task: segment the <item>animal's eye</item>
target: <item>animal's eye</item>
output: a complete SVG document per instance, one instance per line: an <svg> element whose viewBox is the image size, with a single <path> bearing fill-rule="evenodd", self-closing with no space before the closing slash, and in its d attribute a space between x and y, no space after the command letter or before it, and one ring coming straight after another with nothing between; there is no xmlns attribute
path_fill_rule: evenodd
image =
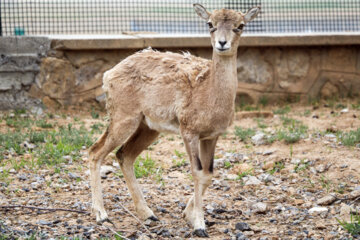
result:
<svg viewBox="0 0 360 240"><path fill-rule="evenodd" d="M217 29L216 27L215 29L211 22L206 23L208 24L210 32L211 33L215 32Z"/></svg>
<svg viewBox="0 0 360 240"><path fill-rule="evenodd" d="M243 30L244 26L244 24L240 24L238 27L238 28L232 30L235 32L239 32Z"/></svg>

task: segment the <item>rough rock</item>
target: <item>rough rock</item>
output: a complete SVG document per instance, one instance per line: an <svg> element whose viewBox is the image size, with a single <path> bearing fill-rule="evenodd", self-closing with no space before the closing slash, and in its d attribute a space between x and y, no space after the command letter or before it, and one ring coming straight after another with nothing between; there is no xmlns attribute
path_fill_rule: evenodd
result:
<svg viewBox="0 0 360 240"><path fill-rule="evenodd" d="M345 221L350 222L351 220L351 207L348 205L344 203L341 203L340 207L340 211L339 218L343 221Z"/></svg>
<svg viewBox="0 0 360 240"><path fill-rule="evenodd" d="M360 197L360 189L358 190L353 190L349 195L350 198L353 199Z"/></svg>
<svg viewBox="0 0 360 240"><path fill-rule="evenodd" d="M314 207L310 209L309 210L309 214L314 215L320 214L322 213L326 213L328 212L328 208L324 207Z"/></svg>
<svg viewBox="0 0 360 240"><path fill-rule="evenodd" d="M264 133L260 132L258 133L251 138L252 143L255 145L262 145L266 143L266 135Z"/></svg>
<svg viewBox="0 0 360 240"><path fill-rule="evenodd" d="M244 173L248 173L253 172L254 168L250 165L246 163L244 163L236 165L232 168L231 173L239 175Z"/></svg>
<svg viewBox="0 0 360 240"><path fill-rule="evenodd" d="M252 185L260 185L261 183L261 181L254 176L249 176L248 176L246 181L245 179L245 186Z"/></svg>
<svg viewBox="0 0 360 240"><path fill-rule="evenodd" d="M239 179L238 178L239 176L235 174L227 174L226 177L226 179L233 180Z"/></svg>
<svg viewBox="0 0 360 240"><path fill-rule="evenodd" d="M238 222L240 223L236 223L235 228L236 230L245 231L249 231L250 229L250 227L247 223L243 222Z"/></svg>
<svg viewBox="0 0 360 240"><path fill-rule="evenodd" d="M263 170L267 170L271 169L275 166L275 162L273 161L269 161L265 163L262 168Z"/></svg>
<svg viewBox="0 0 360 240"><path fill-rule="evenodd" d="M104 165L106 166L101 166L100 171L100 175L102 178L106 178L108 174L112 173L116 170L111 166Z"/></svg>
<svg viewBox="0 0 360 240"><path fill-rule="evenodd" d="M257 213L265 213L268 209L268 207L266 203L259 202L254 204L251 207L252 212Z"/></svg>
<svg viewBox="0 0 360 240"><path fill-rule="evenodd" d="M345 108L343 109L339 112L343 114L344 113L348 113L349 111L349 109L347 108Z"/></svg>
<svg viewBox="0 0 360 240"><path fill-rule="evenodd" d="M317 200L317 204L320 205L328 205L332 203L336 200L336 196L334 195L328 195L324 197Z"/></svg>

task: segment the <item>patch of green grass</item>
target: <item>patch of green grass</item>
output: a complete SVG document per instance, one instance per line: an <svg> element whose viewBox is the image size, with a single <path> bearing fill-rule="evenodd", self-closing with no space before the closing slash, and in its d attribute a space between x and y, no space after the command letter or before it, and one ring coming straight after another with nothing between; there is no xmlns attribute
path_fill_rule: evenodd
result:
<svg viewBox="0 0 360 240"><path fill-rule="evenodd" d="M241 141L245 142L250 138L256 134L254 133L256 133L254 129L250 128L246 129L241 127L235 127L235 135L239 138L240 138Z"/></svg>
<svg viewBox="0 0 360 240"><path fill-rule="evenodd" d="M9 175L9 170L3 169L4 170L0 171L0 183L2 183L6 185L7 187L10 184L11 180L9 177L10 173Z"/></svg>
<svg viewBox="0 0 360 240"><path fill-rule="evenodd" d="M7 126L12 127L18 130L24 129L25 128L29 128L31 126L32 120L31 120L28 118L21 118L17 116L13 116L15 117L6 117L5 120Z"/></svg>
<svg viewBox="0 0 360 240"><path fill-rule="evenodd" d="M344 146L354 146L359 143L360 143L360 128L356 129L358 130L354 130L347 132L339 133L338 136L339 139Z"/></svg>
<svg viewBox="0 0 360 240"><path fill-rule="evenodd" d="M274 166L271 170L267 171L269 172L269 174L273 175L274 173L279 172L283 169L284 169L285 165L283 162L276 162Z"/></svg>
<svg viewBox="0 0 360 240"><path fill-rule="evenodd" d="M37 150L36 154L38 158L38 163L40 166L44 164L49 165L57 165L64 162L63 156L70 155L75 159L79 157L79 152L83 146L88 147L92 145L93 141L90 133L82 126L79 128L73 128L71 124L66 127L61 127L56 131L51 131L46 138L46 143L40 146Z"/></svg>
<svg viewBox="0 0 360 240"><path fill-rule="evenodd" d="M339 104L336 104L335 108L338 109L343 109L347 107L347 105L342 103L337 103Z"/></svg>
<svg viewBox="0 0 360 240"><path fill-rule="evenodd" d="M309 165L308 161L306 164L304 160L305 159L301 159L300 163L296 164L295 168L294 166L294 171L297 173L302 171L306 171L304 170L308 169Z"/></svg>
<svg viewBox="0 0 360 240"><path fill-rule="evenodd" d="M26 109L15 109L14 112L16 115L25 114L26 113Z"/></svg>
<svg viewBox="0 0 360 240"><path fill-rule="evenodd" d="M337 217L336 219L341 226L349 233L354 237L360 235L360 213L356 213L358 214L350 214L350 222L348 222L344 220L339 220Z"/></svg>
<svg viewBox="0 0 360 240"><path fill-rule="evenodd" d="M287 105L287 106L279 108L273 111L274 114L283 115L289 113L291 110L290 106Z"/></svg>
<svg viewBox="0 0 360 240"><path fill-rule="evenodd" d="M323 175L320 176L320 181L322 188L327 190L327 192L329 192L332 184L332 181Z"/></svg>
<svg viewBox="0 0 360 240"><path fill-rule="evenodd" d="M264 129L268 127L264 122L264 119L262 118L258 118L256 119L257 125L258 127L262 129Z"/></svg>
<svg viewBox="0 0 360 240"><path fill-rule="evenodd" d="M94 119L98 119L100 115L99 115L98 111L97 113L94 109L92 109L90 115L91 113L92 118Z"/></svg>
<svg viewBox="0 0 360 240"><path fill-rule="evenodd" d="M292 118L287 117L285 116L281 116L282 125L287 126L291 125L292 126L299 125L301 122Z"/></svg>
<svg viewBox="0 0 360 240"><path fill-rule="evenodd" d="M238 174L238 176L237 180L240 180L244 177L251 175L253 175L253 173L254 169L250 169L250 170L242 172L243 173Z"/></svg>
<svg viewBox="0 0 360 240"><path fill-rule="evenodd" d="M302 124L296 124L294 121L291 125L284 129L279 130L277 133L277 140L282 141L280 140L284 140L286 142L284 143L290 144L298 142L301 138L303 138L307 136L307 130L308 130L307 126L306 126Z"/></svg>
<svg viewBox="0 0 360 240"><path fill-rule="evenodd" d="M26 140L27 136L27 134L22 132L10 132L10 131L4 134L0 134L0 160L4 159L4 155L5 151L11 151L11 150L15 151L16 154L20 155L24 153L25 153L25 149L24 149L20 146L22 142L24 142Z"/></svg>
<svg viewBox="0 0 360 240"><path fill-rule="evenodd" d="M185 159L181 159L179 160L173 159L172 162L173 165L171 166L175 168L178 167L186 166L188 164Z"/></svg>
<svg viewBox="0 0 360 240"><path fill-rule="evenodd" d="M47 122L46 120L42 119L38 121L36 121L36 126L43 128L53 128L53 125Z"/></svg>
<svg viewBox="0 0 360 240"><path fill-rule="evenodd" d="M268 105L269 100L267 96L265 95L264 95L260 97L259 100L259 104L263 106L264 107Z"/></svg>
<svg viewBox="0 0 360 240"><path fill-rule="evenodd" d="M146 155L145 158L141 156L139 156L135 162L134 167L135 174L136 178L148 177L150 175L154 173L155 173L156 167L155 161L148 155Z"/></svg>
<svg viewBox="0 0 360 240"><path fill-rule="evenodd" d="M99 123L95 123L90 127L92 130L92 132L97 133L101 133L104 126L103 124Z"/></svg>
<svg viewBox="0 0 360 240"><path fill-rule="evenodd" d="M48 136L48 132L40 131L42 132L37 132L31 131L29 134L29 139L31 143L44 143L47 136Z"/></svg>
<svg viewBox="0 0 360 240"><path fill-rule="evenodd" d="M231 168L232 166L232 165L229 161L225 161L224 164L224 168L227 169Z"/></svg>
<svg viewBox="0 0 360 240"><path fill-rule="evenodd" d="M305 117L309 117L311 114L311 110L308 109L304 111L304 115Z"/></svg>
<svg viewBox="0 0 360 240"><path fill-rule="evenodd" d="M167 140L170 141L174 141L176 139L172 136L170 137L168 137Z"/></svg>
<svg viewBox="0 0 360 240"><path fill-rule="evenodd" d="M185 155L185 153L180 152L175 149L174 151L175 155L179 158L183 158Z"/></svg>
<svg viewBox="0 0 360 240"><path fill-rule="evenodd" d="M253 105L244 105L242 108L241 106L241 110L244 111L255 111L259 110L259 106L255 105L257 106Z"/></svg>

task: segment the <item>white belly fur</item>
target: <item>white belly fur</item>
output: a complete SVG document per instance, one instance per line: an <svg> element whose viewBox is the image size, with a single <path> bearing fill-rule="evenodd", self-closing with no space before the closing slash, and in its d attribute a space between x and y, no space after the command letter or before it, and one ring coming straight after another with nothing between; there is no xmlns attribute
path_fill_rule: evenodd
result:
<svg viewBox="0 0 360 240"><path fill-rule="evenodd" d="M145 122L150 129L160 132L172 133L179 134L179 125L175 122L177 121L161 122L156 122L147 117L145 117Z"/></svg>

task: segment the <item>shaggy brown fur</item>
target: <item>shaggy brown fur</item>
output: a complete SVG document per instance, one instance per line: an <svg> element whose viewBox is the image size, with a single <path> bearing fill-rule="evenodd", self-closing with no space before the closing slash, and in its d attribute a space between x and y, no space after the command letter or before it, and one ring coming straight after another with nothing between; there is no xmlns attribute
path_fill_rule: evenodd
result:
<svg viewBox="0 0 360 240"><path fill-rule="evenodd" d="M195 188L194 195L189 201L184 212L184 217L193 225L196 235L203 237L207 236L202 207L202 198L207 188L210 184L213 173L213 162L215 146L219 135L223 133L232 121L234 113L234 105L237 86L236 53L241 32L232 30L235 26L247 16L232 10L217 10L211 15L200 5L194 4L195 9L202 18L213 21L216 28L211 34L212 43L214 48L212 61L193 56L188 53L179 54L168 52L158 52L151 49L146 49L128 57L113 68L105 73L103 79L103 87L107 96L107 110L110 117L110 123L108 129L90 149L90 161L92 200L92 207L98 222L108 221L101 193L101 182L99 170L102 161L106 155L118 146L122 146L116 154L133 200L139 217L143 219L149 218L153 220L157 219L152 211L147 205L135 178L133 164L137 156L153 142L160 132L167 132L180 133L184 141L185 146L190 159ZM223 46L218 48L221 40ZM251 15L257 13L256 8Z"/></svg>

